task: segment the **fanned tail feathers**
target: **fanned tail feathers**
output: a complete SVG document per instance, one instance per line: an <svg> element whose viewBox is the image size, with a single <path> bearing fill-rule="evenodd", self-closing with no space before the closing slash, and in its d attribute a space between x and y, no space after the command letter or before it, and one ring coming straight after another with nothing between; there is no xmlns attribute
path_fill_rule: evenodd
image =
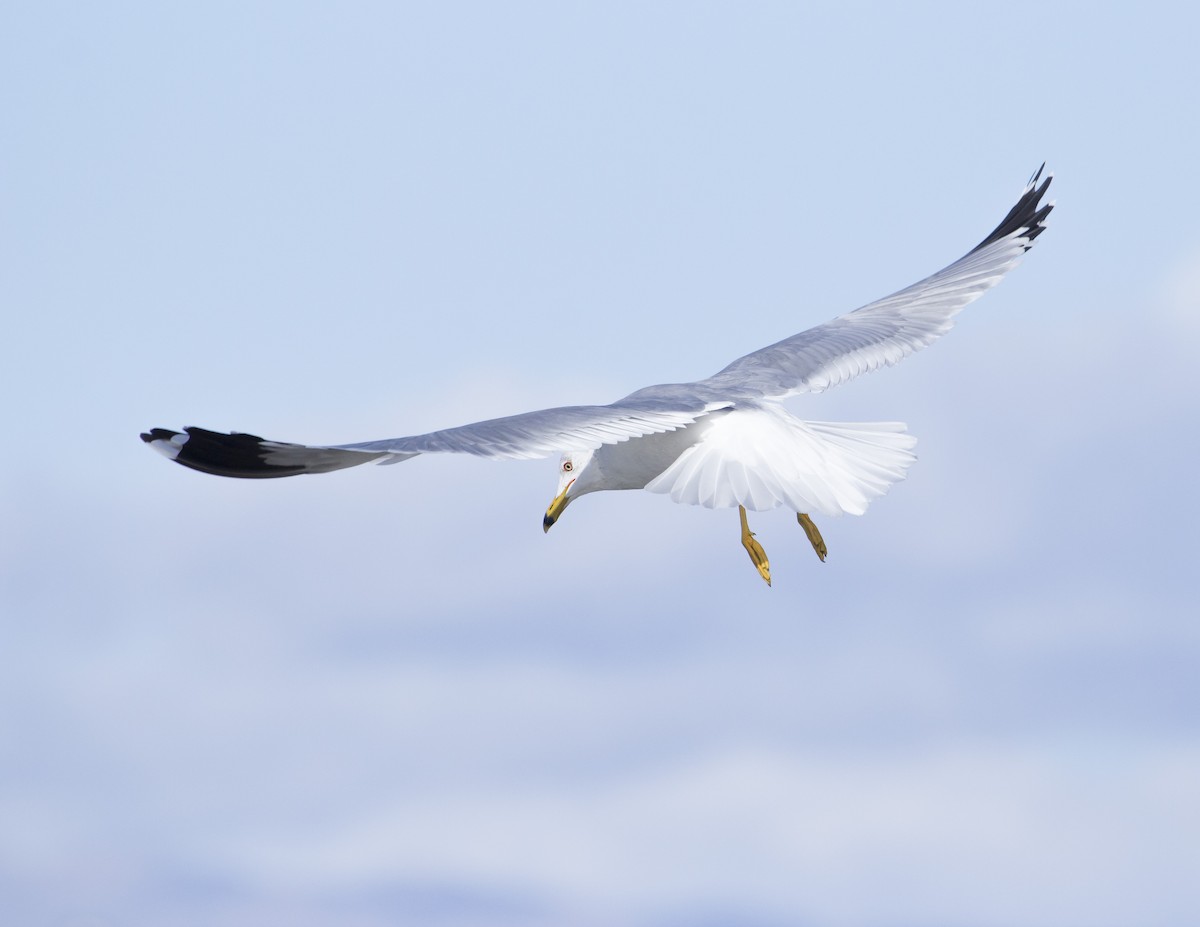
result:
<svg viewBox="0 0 1200 927"><path fill-rule="evenodd" d="M665 471L645 487L649 491L668 494L676 502L718 508L744 505L747 509L761 511L784 505L795 511L828 515L863 514L872 499L881 495L902 478L914 459L915 438L906 433L903 423L836 423L801 421L779 406L734 411L715 422L700 442L686 451Z"/></svg>

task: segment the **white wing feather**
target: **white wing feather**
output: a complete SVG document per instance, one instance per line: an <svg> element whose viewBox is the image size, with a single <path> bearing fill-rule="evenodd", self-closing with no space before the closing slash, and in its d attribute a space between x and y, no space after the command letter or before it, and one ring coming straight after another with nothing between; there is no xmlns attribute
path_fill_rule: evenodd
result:
<svg viewBox="0 0 1200 927"><path fill-rule="evenodd" d="M706 413L730 403L712 403L693 398L685 403L675 400L626 400L606 406L578 406L553 408L470 424L420 435L338 446L339 450L389 454L396 461L424 453L466 453L482 457L524 459L544 457L568 449L592 449L650 434L670 431L690 425Z"/></svg>
<svg viewBox="0 0 1200 927"><path fill-rule="evenodd" d="M1042 230L1053 203L1039 204L1053 176L1048 174L1039 186L1040 168L1024 189L1016 205L996 229L967 255L924 280L833 320L741 357L701 384L732 397L781 399L799 393L823 391L861 374L895 363L946 333L961 310L1001 280L1016 264Z"/></svg>

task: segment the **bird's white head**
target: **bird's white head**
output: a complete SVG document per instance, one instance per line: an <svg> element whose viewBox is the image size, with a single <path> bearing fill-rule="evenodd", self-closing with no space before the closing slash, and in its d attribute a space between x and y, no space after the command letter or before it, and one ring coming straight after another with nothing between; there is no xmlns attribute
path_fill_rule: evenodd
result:
<svg viewBox="0 0 1200 927"><path fill-rule="evenodd" d="M546 512L543 521L543 528L546 533L555 524L563 511L572 500L588 491L588 466L593 456L593 450L564 452L559 462L559 480L556 495Z"/></svg>

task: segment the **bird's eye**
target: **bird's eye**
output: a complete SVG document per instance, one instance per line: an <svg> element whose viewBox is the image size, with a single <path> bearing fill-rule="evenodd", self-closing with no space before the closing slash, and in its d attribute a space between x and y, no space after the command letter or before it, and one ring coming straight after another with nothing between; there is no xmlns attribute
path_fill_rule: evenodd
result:
<svg viewBox="0 0 1200 927"><path fill-rule="evenodd" d="M563 463L562 468L564 472L569 472L573 470L573 464L570 460Z"/></svg>

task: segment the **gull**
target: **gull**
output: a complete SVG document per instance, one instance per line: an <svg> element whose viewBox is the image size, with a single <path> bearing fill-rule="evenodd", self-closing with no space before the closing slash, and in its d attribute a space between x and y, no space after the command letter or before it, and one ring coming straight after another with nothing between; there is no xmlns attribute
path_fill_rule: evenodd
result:
<svg viewBox="0 0 1200 927"><path fill-rule="evenodd" d="M993 231L963 257L912 286L739 358L714 375L691 383L648 386L610 404L545 409L412 436L333 446L311 446L267 440L249 433L221 433L189 426L181 433L158 427L140 435L152 448L185 467L226 477L270 478L330 472L374 461L392 465L424 454L463 453L484 457L528 459L560 454L557 491L542 520L547 533L574 499L597 491L643 489L668 496L675 502L714 508L738 508L742 544L763 579L771 585L770 561L748 524L747 510L758 512L785 506L793 512L818 557L824 562L828 549L811 515L863 514L870 502L906 476L916 441L901 422L838 423L801 420L785 409L781 401L801 394L819 393L878 368L893 365L948 332L958 312L1004 278L1042 232L1054 203L1041 204L1052 177L1043 164L1024 187L1015 205Z"/></svg>

